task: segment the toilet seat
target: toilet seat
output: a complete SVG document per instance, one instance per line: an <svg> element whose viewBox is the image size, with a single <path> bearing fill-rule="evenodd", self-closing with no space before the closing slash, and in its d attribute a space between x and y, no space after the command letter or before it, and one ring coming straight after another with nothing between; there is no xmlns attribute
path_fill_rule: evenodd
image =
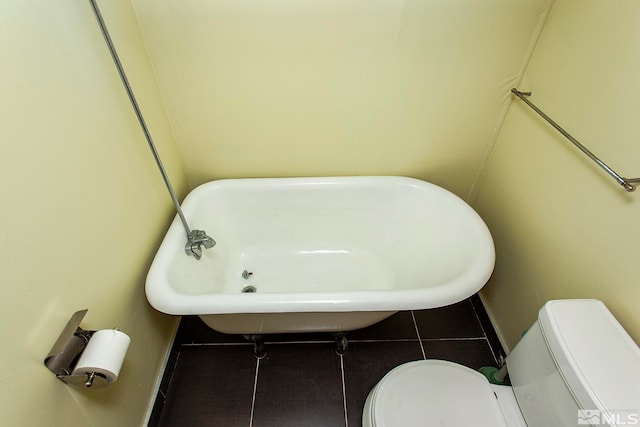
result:
<svg viewBox="0 0 640 427"><path fill-rule="evenodd" d="M374 388L368 396L363 416L364 425L375 427L399 427L422 426L458 427L470 426L479 427L507 427L495 395L487 379L479 373L464 366L446 361L430 359L406 363L391 370Z"/></svg>

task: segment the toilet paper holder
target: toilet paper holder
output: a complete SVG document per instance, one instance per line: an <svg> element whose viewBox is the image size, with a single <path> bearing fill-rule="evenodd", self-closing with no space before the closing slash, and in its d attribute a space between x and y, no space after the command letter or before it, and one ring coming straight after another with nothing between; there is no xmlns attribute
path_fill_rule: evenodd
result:
<svg viewBox="0 0 640 427"><path fill-rule="evenodd" d="M96 331L92 330L85 330L80 327L80 323L88 311L88 309L84 309L73 314L47 356L44 360L45 366L55 374L57 378L68 384L82 388L90 388L94 389L106 387L109 383L104 375L94 372L81 375L73 375L72 373L77 362L80 356L84 350L91 337Z"/></svg>

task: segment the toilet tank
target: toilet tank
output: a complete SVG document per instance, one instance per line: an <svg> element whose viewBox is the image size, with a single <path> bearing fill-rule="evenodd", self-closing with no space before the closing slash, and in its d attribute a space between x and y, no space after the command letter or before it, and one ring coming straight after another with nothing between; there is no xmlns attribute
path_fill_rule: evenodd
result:
<svg viewBox="0 0 640 427"><path fill-rule="evenodd" d="M557 300L548 302L540 311L538 319L507 357L507 363L513 390L528 427L557 427L584 425L640 425L640 349L604 305L599 300Z"/></svg>

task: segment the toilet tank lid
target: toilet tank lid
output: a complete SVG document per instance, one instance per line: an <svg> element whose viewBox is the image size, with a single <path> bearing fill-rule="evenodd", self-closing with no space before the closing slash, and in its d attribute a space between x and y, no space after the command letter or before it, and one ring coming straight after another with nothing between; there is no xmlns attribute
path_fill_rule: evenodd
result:
<svg viewBox="0 0 640 427"><path fill-rule="evenodd" d="M640 410L640 349L601 301L597 300L554 300L545 304L539 313L539 321L542 332L560 372L581 408L585 410L616 411L633 411L636 415Z"/></svg>

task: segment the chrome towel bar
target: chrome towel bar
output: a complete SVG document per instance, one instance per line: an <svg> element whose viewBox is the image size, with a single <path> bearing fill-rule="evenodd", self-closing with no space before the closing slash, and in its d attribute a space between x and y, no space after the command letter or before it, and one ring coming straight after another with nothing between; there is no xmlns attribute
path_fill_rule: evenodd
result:
<svg viewBox="0 0 640 427"><path fill-rule="evenodd" d="M566 131L527 99L533 93L529 92L522 92L512 87L511 92L523 101L544 119L564 136L586 155L603 169L612 177L628 192L634 192L636 187L632 183L640 183L640 178L625 178L617 173L574 138Z"/></svg>

